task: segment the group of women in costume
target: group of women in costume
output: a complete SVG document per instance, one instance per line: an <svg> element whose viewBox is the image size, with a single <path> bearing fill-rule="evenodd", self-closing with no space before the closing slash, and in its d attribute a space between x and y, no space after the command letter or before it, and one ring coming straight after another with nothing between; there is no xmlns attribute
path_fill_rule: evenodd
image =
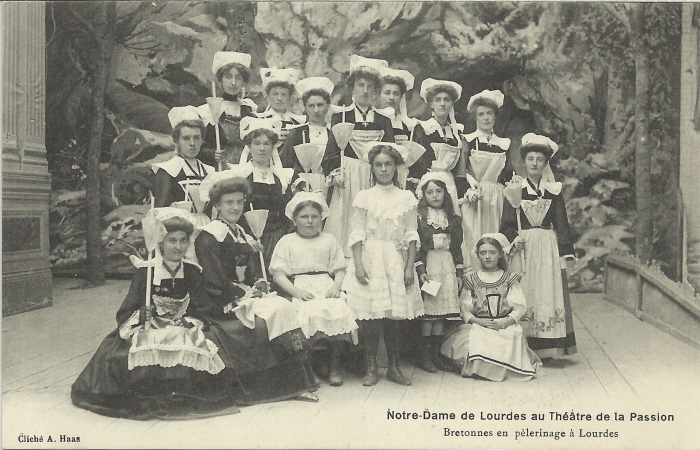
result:
<svg viewBox="0 0 700 450"><path fill-rule="evenodd" d="M470 98L467 109L476 122L476 131L464 135L464 126L455 121L454 103L461 98L462 87L453 81L425 79L419 92L433 113L425 122L407 117L405 96L415 79L408 71L389 68L386 61L352 55L347 85L353 100L347 107L330 104L335 85L325 77L298 78L297 69L260 69L268 106L261 114L243 92L250 77L250 55L234 52L217 52L212 69L224 94L216 115L210 105L175 107L168 113L177 150L173 159L155 165L154 207L142 220L146 247L154 252L147 262L133 256L137 271L128 294L117 314L118 328L107 336L71 389L74 404L106 415L143 418L174 416L180 405L186 413L211 414L248 404L294 398L313 401L320 382L309 363L310 350L322 344L326 348L329 385L343 385L341 360L348 347L364 347L364 386L379 382L378 345L383 335L388 361L386 379L402 385L412 385L399 366L404 344L403 321L418 319L421 324L419 367L428 372L452 371L496 381L533 379L541 366L541 358L562 357L576 352L565 270L575 260L563 198L547 164L558 148L549 138L528 132L519 150L528 173L525 179L516 175L509 156L510 141L492 132L504 97L499 91L484 91ZM305 117L289 111L295 90L302 102Z"/></svg>

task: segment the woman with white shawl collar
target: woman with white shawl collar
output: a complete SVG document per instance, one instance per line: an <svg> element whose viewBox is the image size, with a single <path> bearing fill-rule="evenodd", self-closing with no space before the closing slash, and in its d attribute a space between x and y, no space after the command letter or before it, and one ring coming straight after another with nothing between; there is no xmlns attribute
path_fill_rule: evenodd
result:
<svg viewBox="0 0 700 450"><path fill-rule="evenodd" d="M240 389L237 394L244 404L257 403L301 396L303 400L318 401L310 392L317 388L306 353L307 343L300 328L296 308L287 300L270 292L270 284L264 282L258 261L259 244L239 224L250 190L250 184L245 177L245 168L235 165L234 168L210 175L202 183L202 196L216 207L219 217L203 227L195 243L197 256L204 270L203 299L208 315L220 333L219 340L234 362L233 366L239 377Z"/></svg>
<svg viewBox="0 0 700 450"><path fill-rule="evenodd" d="M190 106L172 108L168 114L172 128L172 136L177 148L174 157L165 162L153 164L152 169L156 175L155 185L154 187L155 207L182 206L194 213L204 213L194 204L184 204L173 205L177 202L188 201L188 191L190 187L198 186L207 175L215 171L214 167L204 164L198 159L203 141L204 125L196 107Z"/></svg>
<svg viewBox="0 0 700 450"><path fill-rule="evenodd" d="M244 145L239 136L239 129L240 121L245 117L255 117L258 106L250 99L245 98L245 86L250 79L251 55L244 53L228 51L215 52L212 66L212 70L223 91L222 95L223 101L220 117L212 118L208 103L198 107L198 112L205 122L206 130L204 137L205 146L202 157L204 161L213 166L220 161L227 163L233 161L238 161ZM217 155L216 132L215 126L219 126L219 136L221 147L221 154Z"/></svg>
<svg viewBox="0 0 700 450"><path fill-rule="evenodd" d="M523 273L522 286L526 298L528 310L525 316L531 326L524 326L530 348L541 358L559 358L576 353L576 345L566 271L575 265L576 261L564 200L561 194L562 184L545 180L543 174L551 157L559 148L549 137L529 133L523 136L520 151L528 173L527 178L522 180L519 205L512 205L505 201L501 223L501 231L520 252L524 252L524 258L514 257L511 264L514 272Z"/></svg>

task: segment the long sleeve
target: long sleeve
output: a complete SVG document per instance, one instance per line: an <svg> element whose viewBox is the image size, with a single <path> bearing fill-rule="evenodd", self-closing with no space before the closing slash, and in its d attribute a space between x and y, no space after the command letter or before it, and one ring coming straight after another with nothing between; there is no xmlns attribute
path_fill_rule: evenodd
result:
<svg viewBox="0 0 700 450"><path fill-rule="evenodd" d="M293 146L300 144L302 141L301 136L303 132L303 127L298 127L292 130L291 130L279 154L283 167L288 168L294 168L295 176L299 173L300 169L298 160Z"/></svg>
<svg viewBox="0 0 700 450"><path fill-rule="evenodd" d="M412 242L416 242L418 248L420 245L420 238L418 234L417 215L417 209L415 206L406 211L403 215L403 221L405 229L403 238L406 245Z"/></svg>
<svg viewBox="0 0 700 450"><path fill-rule="evenodd" d="M428 247L432 247L429 241L432 240L432 234L428 232L428 230L424 220L424 216L418 214L418 232L420 243L416 255L416 260L415 265L417 274L420 275L426 273L426 268Z"/></svg>
<svg viewBox="0 0 700 450"><path fill-rule="evenodd" d="M463 230L461 220L450 220L450 250L456 269L458 278L462 275L464 267L463 262L462 246L463 242Z"/></svg>
<svg viewBox="0 0 700 450"><path fill-rule="evenodd" d="M573 243L570 231L564 200L561 195L556 195L552 200L551 208L553 211L552 224L557 236L558 247L560 256L573 256L574 252Z"/></svg>
<svg viewBox="0 0 700 450"><path fill-rule="evenodd" d="M514 319L516 323L520 320L527 310L526 301L524 294L520 285L518 281L514 281L511 285L508 292L507 299L508 304L514 308L509 315L510 317Z"/></svg>
<svg viewBox="0 0 700 450"><path fill-rule="evenodd" d="M164 169L159 169L156 175L153 192L155 199L155 207L165 207L170 206L173 201L171 197L171 177Z"/></svg>
<svg viewBox="0 0 700 450"><path fill-rule="evenodd" d="M351 231L348 237L348 241L347 245L350 249L356 242L364 242L366 238L366 230L367 210L353 205L351 217ZM358 195L362 195L361 191Z"/></svg>
<svg viewBox="0 0 700 450"><path fill-rule="evenodd" d="M203 294L203 275L197 267L185 263L184 270L184 275L190 299L186 315L197 318L208 324L208 321L206 307L207 302Z"/></svg>
<svg viewBox="0 0 700 450"><path fill-rule="evenodd" d="M386 117L379 115L380 118L378 119L375 113L375 121L380 123L384 132L384 134L381 140L383 142L391 142L391 143L395 142L394 131L393 126L391 120Z"/></svg>
<svg viewBox="0 0 700 450"><path fill-rule="evenodd" d="M226 305L244 296L246 291L233 283L228 277L222 263L222 244L218 242L212 235L206 232L202 232L197 238L195 242L195 251L200 265L202 266L204 275L203 286L204 293L213 301L220 306Z"/></svg>
<svg viewBox="0 0 700 450"><path fill-rule="evenodd" d="M409 169L409 177L419 179L428 172L428 170L431 166L431 162L435 159L434 152L430 144L430 142L423 128L420 124L416 124L413 134L413 141L418 143L425 148L425 152Z"/></svg>
<svg viewBox="0 0 700 450"><path fill-rule="evenodd" d="M518 234L516 211L518 211L513 207L511 205L506 198L504 201L500 227L500 232L508 238L509 242L513 242L513 241Z"/></svg>
<svg viewBox="0 0 700 450"><path fill-rule="evenodd" d="M506 158L504 167L500 174L497 181L505 186L505 183L510 181L513 175L514 169L512 164L512 160L509 148L508 150L505 151Z"/></svg>
<svg viewBox="0 0 700 450"><path fill-rule="evenodd" d="M332 171L340 167L340 154L341 150L336 142L334 134L330 131L327 145L325 151L324 156L321 163L324 175L328 176ZM335 114L333 118L335 121Z"/></svg>
<svg viewBox="0 0 700 450"><path fill-rule="evenodd" d="M129 290L122 304L116 314L117 324L120 326L136 311L145 305L146 283L147 273L146 268L138 268L132 279Z"/></svg>

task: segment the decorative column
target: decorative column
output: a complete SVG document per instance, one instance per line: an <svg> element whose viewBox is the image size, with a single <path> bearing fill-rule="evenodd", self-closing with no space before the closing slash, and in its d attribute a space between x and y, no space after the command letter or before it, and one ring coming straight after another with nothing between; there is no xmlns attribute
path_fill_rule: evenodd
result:
<svg viewBox="0 0 700 450"><path fill-rule="evenodd" d="M49 260L49 198L51 187L51 177L48 171L45 146L45 2L5 2L3 6L3 120L2 143L2 314L4 316L52 305L52 279Z"/></svg>
<svg viewBox="0 0 700 450"><path fill-rule="evenodd" d="M683 6L682 21L681 62L681 103L680 108L681 129L680 182L683 199L684 217L684 252L683 256L684 266L684 279L688 281L700 292L700 200L700 178L698 174L700 170L700 105L698 101L700 81L700 60L698 56L700 52L699 42L700 36L700 5L686 2Z"/></svg>

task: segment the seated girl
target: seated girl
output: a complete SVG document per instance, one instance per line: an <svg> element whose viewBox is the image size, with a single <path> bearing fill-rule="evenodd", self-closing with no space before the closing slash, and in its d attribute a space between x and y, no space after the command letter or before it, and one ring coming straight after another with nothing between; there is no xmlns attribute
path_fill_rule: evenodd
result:
<svg viewBox="0 0 700 450"><path fill-rule="evenodd" d="M155 208L142 223L149 248L156 248L156 257L148 262L132 257L137 270L128 293L117 313L118 327L105 338L91 360L72 386L71 397L75 405L103 415L136 419L171 418L192 413L212 413L233 407L233 400L228 394L229 380L217 341L209 332L209 322L199 303L202 283L201 267L183 259L193 232L195 219L189 212L174 208ZM145 300L150 292L149 307ZM235 408L226 412L236 412Z"/></svg>
<svg viewBox="0 0 700 450"><path fill-rule="evenodd" d="M295 223L297 233L285 235L276 245L269 268L275 283L282 292L293 298L293 303L298 307L298 315L302 330L307 338L327 338L330 342L329 382L331 386L339 386L343 384L343 377L340 367L342 347L346 341L351 340L357 344L357 326L352 312L347 305L341 288L345 275L346 263L342 249L336 239L330 234L321 232L322 220L328 215L328 208L321 193L300 192L287 204L286 215Z"/></svg>
<svg viewBox="0 0 700 450"><path fill-rule="evenodd" d="M508 271L505 250L510 247L507 238L499 233L491 233L481 236L476 245L476 251L482 269L464 276L464 286L471 294L462 300L461 313L464 324L453 329L447 336L441 347L441 354L453 360L464 377L476 375L492 381L527 381L533 379L542 363L535 353L529 348L521 327L518 323L526 311L525 298L519 284L520 276Z"/></svg>
<svg viewBox="0 0 700 450"><path fill-rule="evenodd" d="M260 244L247 234L238 223L251 190L249 183L238 170L228 170L210 175L201 183L201 196L217 208L219 217L204 227L195 242L195 250L204 273L203 296L207 314L222 331L221 339L235 364L241 387L239 402L255 403L299 396L307 400L318 400L308 392L316 389L311 370L305 351L305 339L299 327L296 308L288 300L270 293L267 283L259 279L262 275L258 265L254 266L248 263L259 259Z"/></svg>

